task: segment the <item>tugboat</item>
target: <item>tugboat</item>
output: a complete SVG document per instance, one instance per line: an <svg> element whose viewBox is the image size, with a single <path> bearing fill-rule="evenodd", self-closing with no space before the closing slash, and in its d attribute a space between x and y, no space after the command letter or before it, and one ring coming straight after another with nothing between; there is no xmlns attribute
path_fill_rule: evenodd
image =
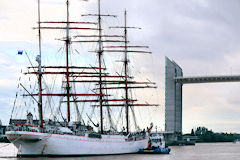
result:
<svg viewBox="0 0 240 160"><path fill-rule="evenodd" d="M168 146L165 145L165 142L163 134L157 132L155 133L151 133L149 139L148 143L148 147L145 149L141 149L140 148L139 153L152 154L169 154L171 150Z"/></svg>

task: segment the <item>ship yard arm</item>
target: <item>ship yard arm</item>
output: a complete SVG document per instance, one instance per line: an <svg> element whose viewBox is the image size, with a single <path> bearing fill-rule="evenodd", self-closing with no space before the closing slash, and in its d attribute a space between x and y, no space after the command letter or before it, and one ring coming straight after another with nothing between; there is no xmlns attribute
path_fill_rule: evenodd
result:
<svg viewBox="0 0 240 160"><path fill-rule="evenodd" d="M38 66L38 76L39 92L39 100L38 104L39 116L39 120L40 130L44 129L43 128L43 111L42 107L43 109L42 102L42 67L41 69L42 65L41 58L42 57L41 50L41 26L40 21L41 21L40 17L41 19L40 10L40 0L38 0L38 32L39 36L38 34L39 46L39 54L36 59L36 61L37 61L39 65Z"/></svg>

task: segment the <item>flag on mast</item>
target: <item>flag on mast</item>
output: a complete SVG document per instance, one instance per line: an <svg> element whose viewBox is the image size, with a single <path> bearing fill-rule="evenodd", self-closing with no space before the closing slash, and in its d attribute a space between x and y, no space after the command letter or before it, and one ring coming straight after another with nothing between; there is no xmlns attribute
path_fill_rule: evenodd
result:
<svg viewBox="0 0 240 160"><path fill-rule="evenodd" d="M22 49L21 51L20 49L18 52L18 55L22 55L23 53Z"/></svg>

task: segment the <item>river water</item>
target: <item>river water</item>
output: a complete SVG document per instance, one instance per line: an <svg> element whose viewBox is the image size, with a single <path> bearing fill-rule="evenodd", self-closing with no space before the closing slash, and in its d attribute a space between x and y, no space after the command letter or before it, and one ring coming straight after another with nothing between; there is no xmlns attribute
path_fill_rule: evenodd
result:
<svg viewBox="0 0 240 160"><path fill-rule="evenodd" d="M207 143L197 144L194 146L172 146L171 149L172 149L169 155L153 155L147 154L149 155L132 154L122 155L100 156L82 157L66 158L68 157L60 158L15 158L15 156L17 152L17 150L12 144L0 143L0 159L3 160L32 160L30 159L39 160L78 160L118 160L240 160L240 143L235 144L233 143Z"/></svg>

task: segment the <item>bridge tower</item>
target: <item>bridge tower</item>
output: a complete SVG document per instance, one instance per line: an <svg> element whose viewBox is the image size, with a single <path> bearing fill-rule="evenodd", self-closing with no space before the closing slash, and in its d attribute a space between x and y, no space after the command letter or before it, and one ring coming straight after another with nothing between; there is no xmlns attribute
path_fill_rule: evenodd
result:
<svg viewBox="0 0 240 160"><path fill-rule="evenodd" d="M165 57L165 131L170 133L173 134L181 134L182 132L182 83L176 83L175 81L175 77L183 77L183 73L181 68L176 62L172 61L167 57Z"/></svg>

